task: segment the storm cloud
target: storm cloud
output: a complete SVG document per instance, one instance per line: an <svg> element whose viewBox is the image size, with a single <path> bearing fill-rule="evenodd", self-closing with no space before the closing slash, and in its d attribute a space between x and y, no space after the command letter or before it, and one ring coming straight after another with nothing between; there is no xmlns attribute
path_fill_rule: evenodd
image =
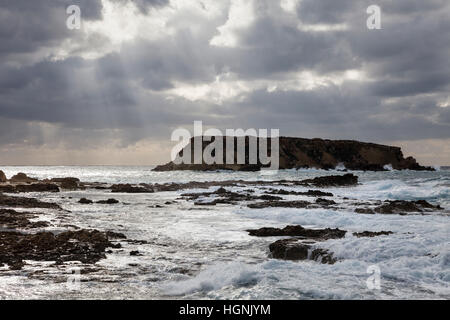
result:
<svg viewBox="0 0 450 320"><path fill-rule="evenodd" d="M359 1L312 0L252 1L86 0L31 1L15 0L0 2L0 158L0 162L31 164L31 150L64 154L64 150L79 151L76 163L64 160L65 164L90 163L99 149L109 148L110 152L129 151L132 161L120 156L120 163L155 163L169 158L170 132L177 127L190 127L194 120L202 120L204 125L220 128L279 128L282 135L339 139L353 139L401 145L428 164L450 164L450 155L446 147L450 138L450 19L450 2L443 0L397 0ZM82 27L79 31L66 28L66 7L73 3L81 8ZM374 4L381 8L381 30L367 29L367 7ZM420 154L420 144L427 145L427 154ZM57 163L59 158L53 155L50 162ZM148 147L149 155L142 151L143 145ZM140 145L138 153L129 150Z"/></svg>

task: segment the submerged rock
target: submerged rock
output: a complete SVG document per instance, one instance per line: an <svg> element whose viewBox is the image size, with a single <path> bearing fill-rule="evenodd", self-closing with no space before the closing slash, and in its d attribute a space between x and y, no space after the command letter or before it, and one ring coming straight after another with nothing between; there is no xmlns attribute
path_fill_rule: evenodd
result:
<svg viewBox="0 0 450 320"><path fill-rule="evenodd" d="M389 235L394 233L391 231L384 231L374 232L368 231L364 231L359 233L358 232L354 232L353 235L357 237L372 237L384 235Z"/></svg>
<svg viewBox="0 0 450 320"><path fill-rule="evenodd" d="M318 190L309 190L306 192L293 191L281 189L270 189L272 190L266 192L266 194L270 194L289 195L299 195L303 196L320 197L331 197L335 196L333 194L329 192L325 192Z"/></svg>
<svg viewBox="0 0 450 320"><path fill-rule="evenodd" d="M96 202L96 203L101 204L115 204L119 203L119 201L113 198L110 198L106 200L101 200Z"/></svg>

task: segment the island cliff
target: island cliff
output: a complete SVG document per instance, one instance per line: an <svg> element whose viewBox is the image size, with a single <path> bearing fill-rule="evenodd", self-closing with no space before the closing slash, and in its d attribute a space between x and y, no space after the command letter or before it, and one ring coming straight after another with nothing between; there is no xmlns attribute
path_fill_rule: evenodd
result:
<svg viewBox="0 0 450 320"><path fill-rule="evenodd" d="M315 138L311 139L288 137L279 137L279 169L306 168L329 169L333 169L340 165L344 165L346 169L353 170L381 171L386 170L386 166L390 166L394 169L401 170L405 169L414 170L434 170L433 168L421 166L413 157L404 158L403 154L400 147L391 146L348 140L331 140ZM245 145L246 153L245 164L236 164L237 160L232 164L209 164L185 164L187 163L176 164L172 161L166 164L157 166L153 171L192 170L199 170L203 171L218 170L253 171L257 171L264 167L258 160L258 164L249 164L248 158L249 140L246 136ZM190 143L181 150L179 155L190 151L193 159L193 138L191 138ZM203 149L211 143L209 140L202 143ZM226 143L224 141L224 159L227 152L226 147ZM270 140L269 138L268 149L269 155L271 151ZM226 137L217 137L220 139L226 139ZM236 137L234 147L236 151Z"/></svg>

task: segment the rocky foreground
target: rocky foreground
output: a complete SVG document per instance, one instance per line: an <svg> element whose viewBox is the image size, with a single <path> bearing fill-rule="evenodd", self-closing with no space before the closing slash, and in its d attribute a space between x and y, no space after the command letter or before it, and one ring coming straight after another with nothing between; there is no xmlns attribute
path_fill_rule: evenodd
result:
<svg viewBox="0 0 450 320"><path fill-rule="evenodd" d="M430 167L421 166L413 157L404 158L401 148L397 147L349 140L310 139L287 137L279 137L279 169L297 169L302 168L333 169L340 165L350 170L379 171L387 170L387 166L400 170L435 170ZM171 162L156 167L153 171L196 170L205 171L224 170L247 171L257 171L264 167L258 159L256 164L249 163L249 137L245 138L245 164L237 164L237 139L234 137L234 150L227 150L226 137L215 137L211 139L222 139L223 149L223 164L189 164L185 163L177 164ZM180 152L180 158L185 153L191 153L191 159L194 159L194 137ZM233 164L226 164L227 153L231 153L235 156ZM202 152L211 142L209 137L202 143ZM271 154L270 138L268 144L268 154Z"/></svg>
<svg viewBox="0 0 450 320"><path fill-rule="evenodd" d="M155 207L160 208L180 201L189 202L196 206L213 209L225 205L243 206L256 210L276 208L311 209L324 208L337 211L346 210L350 207L354 209L355 214L431 214L445 210L437 204L431 204L424 200L411 201L397 200L380 201L376 200L363 202L353 199L337 197L326 188L346 188L358 185L358 177L350 173L299 180L251 181L237 180L155 184L125 184L85 183L73 177L39 180L20 173L8 179L0 170L0 266L6 266L11 270L21 270L30 261L52 261L56 266L73 261L78 261L86 265L93 265L100 260L105 258L108 253L113 254L113 249L122 248L122 244L136 242L145 245L146 241L128 240L126 235L109 230L82 229L76 226L64 224L54 225L47 221L35 220L45 214L41 210L51 210L57 212L65 212L64 205L41 201L35 198L16 195L22 193L57 193L63 190L76 190L99 189L112 194L125 193L151 193L171 191L182 191L174 202L164 202ZM269 258L292 260L312 260L321 263L332 264L340 260L321 243L331 239L339 239L347 236L348 231L337 229L308 229L298 225L292 225L282 228L266 227L247 231L252 237L277 237L269 246L268 253ZM121 202L112 197L107 199L96 201L81 197L77 202L84 205L98 205L113 206ZM369 237L388 236L393 233L389 230L371 231L361 231L350 233L355 237ZM140 256L139 251L130 251L131 256Z"/></svg>

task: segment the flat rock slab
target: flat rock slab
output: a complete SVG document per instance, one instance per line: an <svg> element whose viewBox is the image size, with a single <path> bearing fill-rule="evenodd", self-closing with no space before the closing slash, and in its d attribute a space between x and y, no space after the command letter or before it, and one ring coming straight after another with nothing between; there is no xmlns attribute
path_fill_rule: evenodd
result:
<svg viewBox="0 0 450 320"><path fill-rule="evenodd" d="M325 229L306 229L299 225L289 225L282 229L278 228L273 228L269 227L251 230L247 230L251 236L265 237L274 236L289 236L302 237L316 240L317 241L321 241L331 239L336 239L343 238L347 232L344 230L327 228Z"/></svg>

